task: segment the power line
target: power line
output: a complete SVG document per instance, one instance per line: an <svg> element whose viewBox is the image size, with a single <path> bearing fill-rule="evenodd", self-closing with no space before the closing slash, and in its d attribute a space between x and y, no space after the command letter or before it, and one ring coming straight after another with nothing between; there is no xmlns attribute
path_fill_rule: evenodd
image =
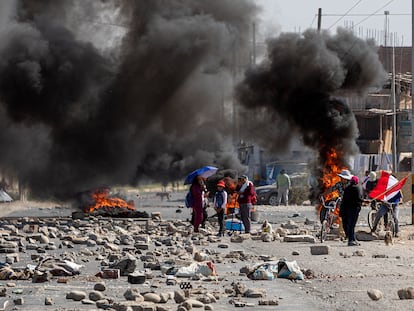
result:
<svg viewBox="0 0 414 311"><path fill-rule="evenodd" d="M313 24L315 20L318 15L316 14L315 14L310 26L311 29L313 25Z"/></svg>
<svg viewBox="0 0 414 311"><path fill-rule="evenodd" d="M359 4L363 1L361 0L360 0L355 4L353 5L355 6L353 6L335 22L329 27L328 26L328 30L330 29L341 20L346 16L347 16L349 12L353 9Z"/></svg>
<svg viewBox="0 0 414 311"><path fill-rule="evenodd" d="M347 14L347 16L351 17L360 16L382 16L385 14ZM391 13L388 15L393 16L411 16L411 14L405 13L395 13L393 14ZM322 14L322 16L342 16L342 14Z"/></svg>
<svg viewBox="0 0 414 311"><path fill-rule="evenodd" d="M367 16L367 17L363 19L359 22L352 26L351 28L353 28L358 25L360 24L369 18L373 16L379 12L381 10L387 6L391 3L395 1L393 0L391 0L384 5L371 14Z"/></svg>

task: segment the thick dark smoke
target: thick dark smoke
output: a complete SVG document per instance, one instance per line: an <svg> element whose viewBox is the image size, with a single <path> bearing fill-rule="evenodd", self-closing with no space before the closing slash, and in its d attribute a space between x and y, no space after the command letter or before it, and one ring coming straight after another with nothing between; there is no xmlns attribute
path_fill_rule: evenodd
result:
<svg viewBox="0 0 414 311"><path fill-rule="evenodd" d="M355 37L350 31L338 29L337 34L332 36L327 33L309 30L302 35L287 33L268 41L268 57L262 64L246 73L245 80L237 87L237 97L244 106L255 111L254 115L264 124L271 124L267 131L275 130L272 138L268 135L264 135L268 146L276 151L285 149L295 135L301 136L304 143L316 151L319 157L315 162L315 177L321 177L327 153L332 148L338 152L339 165L348 166L349 157L359 151L355 141L359 134L356 121L350 109L340 98L347 94L365 94L370 87L380 86L385 79L385 73L376 53L374 42L364 41ZM254 136L256 128L252 130Z"/></svg>
<svg viewBox="0 0 414 311"><path fill-rule="evenodd" d="M14 173L37 195L63 197L102 184L128 184L147 180L164 181L181 178L183 173L202 165L213 165L238 170L245 169L232 154L230 137L231 125L224 116L223 101L229 94L222 90L228 78L227 69L232 65L231 52L236 45L242 50L248 43L249 28L257 8L246 0L184 0L41 1L1 1L0 6L0 147L0 167Z"/></svg>

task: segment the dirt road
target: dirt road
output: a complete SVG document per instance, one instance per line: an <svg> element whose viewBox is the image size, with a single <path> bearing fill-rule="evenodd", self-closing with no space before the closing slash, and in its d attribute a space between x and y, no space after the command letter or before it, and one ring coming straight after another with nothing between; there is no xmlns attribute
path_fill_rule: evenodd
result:
<svg viewBox="0 0 414 311"><path fill-rule="evenodd" d="M218 273L226 276L228 283L235 281L244 283L251 287L266 289L268 298L280 298L279 306L269 307L257 306L248 308L252 310L302 310L305 305L307 310L372 310L376 309L387 310L413 310L413 300L400 300L397 293L399 289L414 286L414 275L412 271L414 264L414 231L411 222L411 205L408 203L401 207L401 237L394 239L394 245L386 246L383 240L363 241L367 236L368 228L366 222L367 209L362 210L358 228L361 246L350 247L338 239L328 241L323 244L329 246L329 255L311 255L310 248L315 245L321 245L318 241L314 244L306 242L284 242L279 240L271 242L264 242L251 239L244 240L243 243L231 243L228 235L221 242L229 244L230 248L258 256L266 255L275 259L284 258L289 261L296 260L301 270L309 270L313 272L313 277L300 281L292 282L285 279L277 279L270 281L253 281L242 275L238 276L239 269L244 265L254 264L251 262L239 262L233 265L217 264ZM269 219L275 229L288 221L295 222L300 228L306 228L313 234L317 233L318 223L313 206L299 206L281 207L259 206L260 219ZM51 216L70 215L73 208L55 203L33 202L15 202L0 205L0 217L46 215ZM146 198L142 196L136 206L148 212L161 211L163 219L185 219L189 217L189 211L182 207L180 196L172 197L171 201L161 201L149 194ZM377 301L372 300L366 292L374 289L380 290L384 296ZM229 310L235 307L228 303L228 298L224 300L214 307L218 310ZM210 244L206 249L218 252L217 244ZM306 218L316 224L305 226L304 222ZM260 223L254 223L253 229L259 230ZM214 290L214 284L208 285Z"/></svg>

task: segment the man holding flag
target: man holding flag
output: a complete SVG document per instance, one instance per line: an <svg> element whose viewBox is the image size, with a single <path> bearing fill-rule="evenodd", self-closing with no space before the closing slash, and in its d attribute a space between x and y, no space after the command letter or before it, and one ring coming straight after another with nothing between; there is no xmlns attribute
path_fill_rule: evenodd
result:
<svg viewBox="0 0 414 311"><path fill-rule="evenodd" d="M393 215L395 226L395 236L398 237L399 233L398 217L399 211L398 205L402 197L402 193L401 190L407 180L408 176L405 177L400 181L394 176L390 173L385 171L381 171L381 175L374 189L369 193L369 197L375 200L380 200L384 202L380 207L377 213L374 221L373 228L370 232L374 233L379 221L383 216L387 215L388 209L388 204L391 204L393 211Z"/></svg>

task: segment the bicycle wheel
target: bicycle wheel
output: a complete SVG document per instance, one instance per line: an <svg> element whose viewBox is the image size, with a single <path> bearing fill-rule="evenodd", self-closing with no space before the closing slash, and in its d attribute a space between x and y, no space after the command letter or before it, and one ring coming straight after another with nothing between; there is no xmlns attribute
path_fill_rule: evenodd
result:
<svg viewBox="0 0 414 311"><path fill-rule="evenodd" d="M327 220L326 219L322 221L320 236L320 240L322 244L327 238L327 235L329 231L329 225Z"/></svg>
<svg viewBox="0 0 414 311"><path fill-rule="evenodd" d="M368 214L368 224L371 230L373 229L373 227L375 219L377 212L376 210L371 209Z"/></svg>

